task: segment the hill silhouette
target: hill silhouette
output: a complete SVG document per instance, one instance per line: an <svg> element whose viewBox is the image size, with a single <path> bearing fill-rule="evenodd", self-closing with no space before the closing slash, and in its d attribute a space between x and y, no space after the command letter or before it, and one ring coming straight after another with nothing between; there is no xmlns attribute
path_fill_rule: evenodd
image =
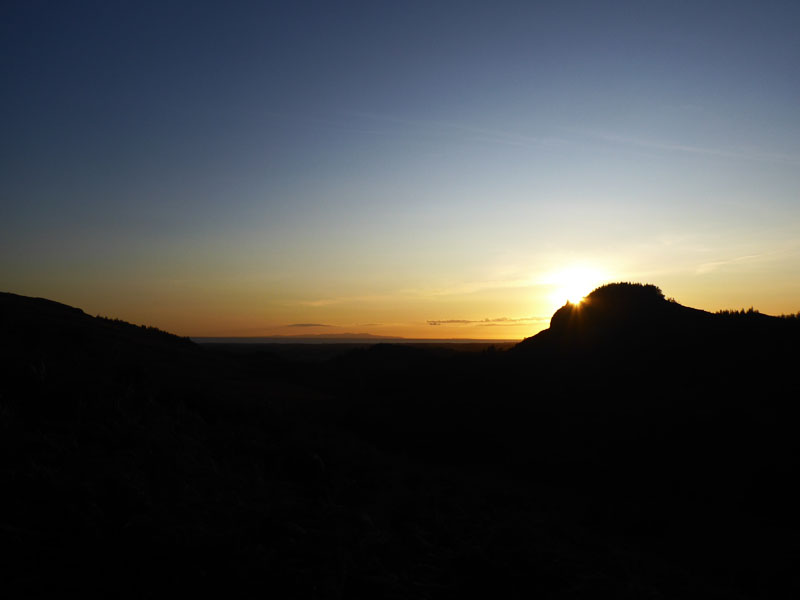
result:
<svg viewBox="0 0 800 600"><path fill-rule="evenodd" d="M538 361L549 364L556 373L578 365L588 378L621 380L620 385L653 388L657 385L676 388L675 394L685 396L685 390L706 390L708 402L713 398L740 398L745 394L783 396L782 389L795 384L785 379L798 355L797 343L800 332L797 320L769 316L753 311L711 313L684 306L664 296L657 286L616 282L592 291L580 304L566 304L554 313L549 328L517 345L512 352L519 361Z"/></svg>
<svg viewBox="0 0 800 600"><path fill-rule="evenodd" d="M599 287L588 295L579 303L567 303L553 314L549 329L519 344L518 350L527 350L543 345L572 352L611 345L632 350L640 348L666 348L673 350L682 345L684 352L696 343L719 350L729 348L731 342L742 351L748 352L747 347L759 336L775 336L774 342L794 332L782 319L761 314L757 312L715 314L687 307L665 297L657 286L631 283L614 283Z"/></svg>
<svg viewBox="0 0 800 600"><path fill-rule="evenodd" d="M190 356L197 356L198 347L187 339L150 327L138 326L116 319L93 317L76 308L42 298L30 298L8 293L0 293L0 329L4 337L0 358L8 371L31 370L38 372L42 378L46 378L48 368L62 370L91 362L96 365L107 364L111 359L119 365L126 364L133 370L143 363L154 365L171 364L172 368Z"/></svg>
<svg viewBox="0 0 800 600"><path fill-rule="evenodd" d="M5 492L0 498L0 544L6 553L4 588L34 596L56 592L132 598L210 592L249 597L268 593L288 598L460 598L466 596L543 597L784 598L799 594L794 541L800 533L800 498L793 479L800 466L796 367L800 353L798 321L745 312L713 314L671 302L653 285L610 284L554 313L550 328L508 350L460 350L457 344L427 347L375 343L309 361L260 350L204 347L158 330L98 317L46 300L0 293L0 470Z"/></svg>

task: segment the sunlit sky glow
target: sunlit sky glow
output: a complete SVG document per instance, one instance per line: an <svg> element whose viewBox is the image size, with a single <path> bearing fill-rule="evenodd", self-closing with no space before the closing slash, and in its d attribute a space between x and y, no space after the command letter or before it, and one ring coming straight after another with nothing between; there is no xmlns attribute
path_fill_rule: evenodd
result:
<svg viewBox="0 0 800 600"><path fill-rule="evenodd" d="M709 310L754 306L771 314L800 311L800 4L793 2L267 2L25 2L3 2L0 23L2 93L0 97L0 290L55 299L84 309L193 336L250 336L353 332L419 337L522 338L546 327L555 308L609 280L652 282L681 303Z"/></svg>

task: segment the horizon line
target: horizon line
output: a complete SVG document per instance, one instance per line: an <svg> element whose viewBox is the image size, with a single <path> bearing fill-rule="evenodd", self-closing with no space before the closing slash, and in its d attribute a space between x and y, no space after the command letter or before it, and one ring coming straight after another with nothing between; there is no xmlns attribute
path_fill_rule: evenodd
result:
<svg viewBox="0 0 800 600"><path fill-rule="evenodd" d="M197 343L316 343L438 343L516 343L522 341L525 337L517 338L416 338L396 336L385 336L365 334L361 335L339 336L334 335L310 336L289 336L285 335L265 336L187 336L192 341Z"/></svg>

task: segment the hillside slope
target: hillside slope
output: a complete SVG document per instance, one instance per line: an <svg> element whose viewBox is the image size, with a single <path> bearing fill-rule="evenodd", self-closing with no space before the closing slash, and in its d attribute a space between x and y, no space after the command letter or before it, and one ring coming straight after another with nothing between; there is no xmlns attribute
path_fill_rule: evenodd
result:
<svg viewBox="0 0 800 600"><path fill-rule="evenodd" d="M212 591L250 598L269 593L287 598L392 598L533 597L780 598L800 594L796 571L800 495L793 484L800 465L797 323L759 315L713 315L668 302L651 286L602 287L579 306L566 306L555 313L551 328L507 351L458 352L453 349L376 344L315 362L278 359L268 353L213 351L162 332L86 315L79 310L39 299L0 294L0 477L7 493L0 495L0 544L13 558L5 564L4 586L34 595L70 592L89 597L148 597Z"/></svg>

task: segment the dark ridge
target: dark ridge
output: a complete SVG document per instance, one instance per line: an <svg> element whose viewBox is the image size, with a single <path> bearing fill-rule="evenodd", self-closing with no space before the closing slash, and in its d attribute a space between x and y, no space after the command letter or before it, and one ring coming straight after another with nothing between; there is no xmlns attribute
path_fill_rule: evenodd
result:
<svg viewBox="0 0 800 600"><path fill-rule="evenodd" d="M568 303L556 311L551 319L550 328L520 343L514 350L518 353L597 353L603 349L616 356L627 355L638 362L644 355L668 361L680 356L688 361L715 362L723 358L765 353L779 359L792 343L797 330L788 326L790 320L761 314L752 309L746 313L722 312L716 314L684 306L672 299L666 299L658 286L633 283L613 283L599 287L578 303Z"/></svg>
<svg viewBox="0 0 800 600"><path fill-rule="evenodd" d="M277 357L267 346L198 345L156 330L89 316L77 309L45 300L0 293L0 551L5 551L3 590L11 596L147 597L213 593L233 597L451 599L467 597L544 598L783 598L800 596L795 541L800 535L800 496L794 478L800 467L799 320L773 317L750 311L713 314L667 300L656 286L627 283L599 287L580 304L567 304L554 313L550 328L508 350L493 346L360 344L331 351L298 344Z"/></svg>
<svg viewBox="0 0 800 600"><path fill-rule="evenodd" d="M46 379L55 381L60 378L73 379L77 377L111 380L142 376L145 370L161 372L183 368L202 356L202 350L187 338L183 338L152 327L134 325L122 320L91 316L79 309L41 298L30 298L9 293L0 293L0 334L3 340L0 346L0 355L7 377L14 377L31 370L48 374Z"/></svg>
<svg viewBox="0 0 800 600"><path fill-rule="evenodd" d="M10 293L0 292L0 328L15 344L30 347L37 345L48 346L68 346L74 349L76 344L89 346L117 342L122 342L154 347L171 348L194 346L188 338L180 337L153 327L144 325L138 326L119 319L98 316L93 318L80 309L42 298L31 298Z"/></svg>

